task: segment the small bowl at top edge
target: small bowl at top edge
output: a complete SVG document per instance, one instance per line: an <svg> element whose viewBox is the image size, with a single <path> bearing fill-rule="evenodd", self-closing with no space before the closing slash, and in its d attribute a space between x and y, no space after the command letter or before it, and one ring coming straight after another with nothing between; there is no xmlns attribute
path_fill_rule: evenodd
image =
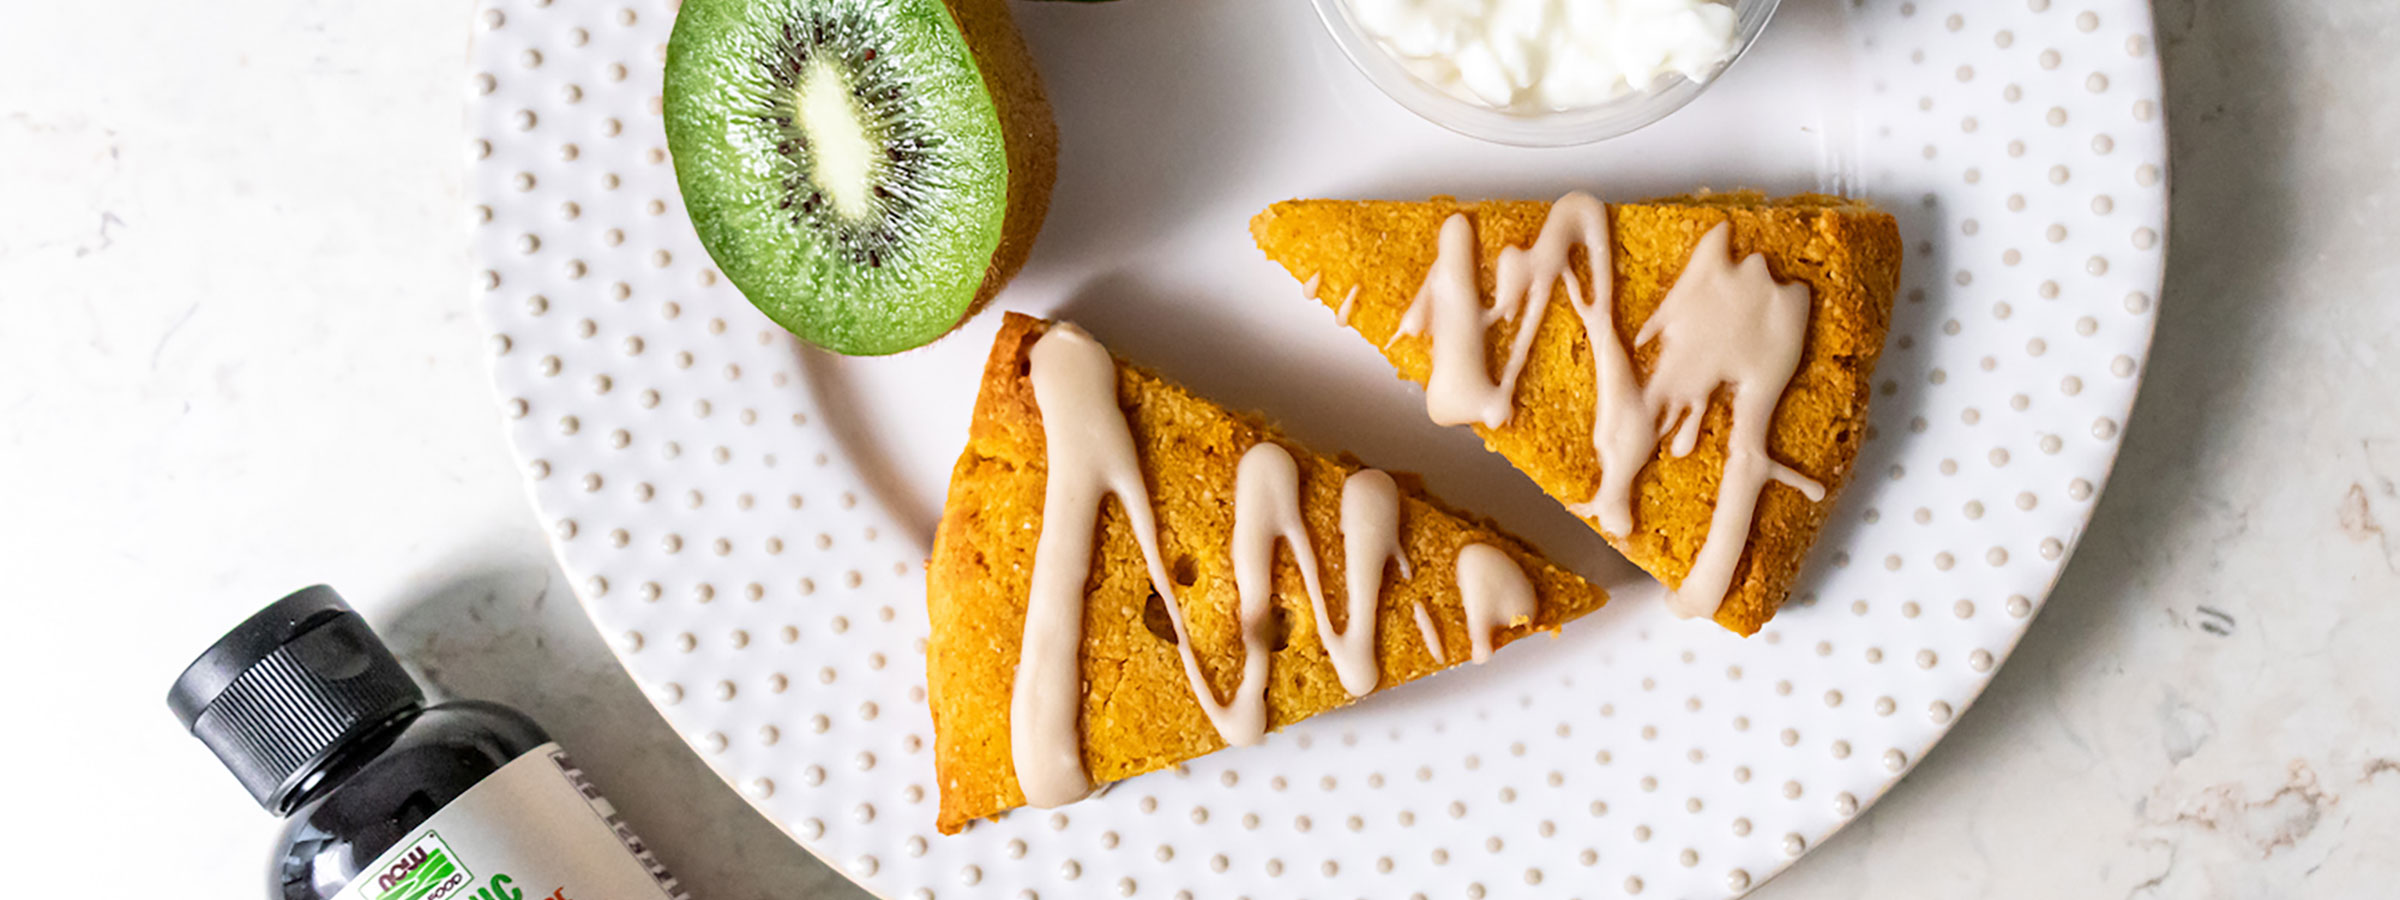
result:
<svg viewBox="0 0 2400 900"><path fill-rule="evenodd" d="M1423 119L1464 135L1503 144L1526 147L1564 147L1592 143L1626 134L1662 119L1696 99L1748 51L1774 15L1780 0L1733 0L1738 26L1733 53L1704 81L1696 82L1679 74L1666 74L1649 90L1633 92L1596 106L1534 114L1504 111L1463 100L1421 80L1355 24L1348 0L1311 0L1332 37L1349 61L1386 95Z"/></svg>

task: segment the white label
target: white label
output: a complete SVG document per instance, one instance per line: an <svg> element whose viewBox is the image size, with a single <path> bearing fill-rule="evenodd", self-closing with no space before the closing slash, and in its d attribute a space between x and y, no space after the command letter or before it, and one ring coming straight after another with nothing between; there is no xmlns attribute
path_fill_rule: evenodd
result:
<svg viewBox="0 0 2400 900"><path fill-rule="evenodd" d="M358 875L334 900L689 900L676 883L556 743L551 742L519 756L452 801Z"/></svg>

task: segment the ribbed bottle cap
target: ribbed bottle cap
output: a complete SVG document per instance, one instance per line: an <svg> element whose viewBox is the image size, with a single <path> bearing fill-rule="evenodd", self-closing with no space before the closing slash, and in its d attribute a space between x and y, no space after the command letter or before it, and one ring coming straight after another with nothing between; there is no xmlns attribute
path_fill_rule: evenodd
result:
<svg viewBox="0 0 2400 900"><path fill-rule="evenodd" d="M422 691L362 618L331 588L319 584L288 595L252 616L199 656L175 681L167 703L187 729L209 747L261 805L279 811L311 772L348 742L423 700Z"/></svg>

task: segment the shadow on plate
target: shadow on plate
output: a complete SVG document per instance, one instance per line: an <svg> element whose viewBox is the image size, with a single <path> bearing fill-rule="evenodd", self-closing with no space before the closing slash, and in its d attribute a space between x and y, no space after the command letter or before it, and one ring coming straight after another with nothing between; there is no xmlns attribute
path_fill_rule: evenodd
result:
<svg viewBox="0 0 2400 900"><path fill-rule="evenodd" d="M2135 628L2200 620L2189 598L2151 594L2144 587L2159 577L2151 568L2221 501L2190 475L2244 431L2229 419L2249 403L2251 363L2300 251L2281 224L2302 213L2280 174L2288 169L2303 137L2287 99L2299 95L2277 4L2270 2L2204 3L2199 0L2162 0L2156 5L2157 44L2164 60L2173 188L2168 270L2140 400L2124 432L2124 446L2089 529L2012 660L1948 739L1849 832L1868 838L1837 840L1761 895L1858 895L1867 884L1877 820L1930 821L1984 790L1988 774L2025 749L2030 735L2060 732L2077 747L2090 742L2059 710L2085 677L2105 669ZM2215 640L2189 625L2196 640ZM2089 302L2115 304L2120 298L2100 297Z"/></svg>
<svg viewBox="0 0 2400 900"><path fill-rule="evenodd" d="M386 641L415 669L435 699L470 698L500 702L530 714L596 776L597 783L694 897L709 900L765 900L798 896L843 900L870 896L803 850L715 775L680 739L618 664L554 567L469 566L394 603L397 613L377 624Z"/></svg>
<svg viewBox="0 0 2400 900"><path fill-rule="evenodd" d="M1485 449L1480 438L1467 428L1435 428L1425 420L1422 391L1393 377L1373 347L1344 334L1265 332L1246 310L1121 271L1096 278L1060 307L1057 315L1081 324L1117 353L1232 409L1262 416L1309 449L1329 454L1351 453L1369 466L1422 474L1434 495L1495 520L1560 564L1615 592L1648 580L1504 459ZM1343 362L1342 353L1373 357L1366 366ZM1227 364L1229 355L1270 364Z"/></svg>

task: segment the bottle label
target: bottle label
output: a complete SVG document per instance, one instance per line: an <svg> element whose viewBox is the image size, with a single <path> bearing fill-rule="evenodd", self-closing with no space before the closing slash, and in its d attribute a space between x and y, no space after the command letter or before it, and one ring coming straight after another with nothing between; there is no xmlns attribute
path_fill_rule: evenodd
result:
<svg viewBox="0 0 2400 900"><path fill-rule="evenodd" d="M442 808L396 846L365 868L334 900L690 900L557 743L538 747L511 761Z"/></svg>

